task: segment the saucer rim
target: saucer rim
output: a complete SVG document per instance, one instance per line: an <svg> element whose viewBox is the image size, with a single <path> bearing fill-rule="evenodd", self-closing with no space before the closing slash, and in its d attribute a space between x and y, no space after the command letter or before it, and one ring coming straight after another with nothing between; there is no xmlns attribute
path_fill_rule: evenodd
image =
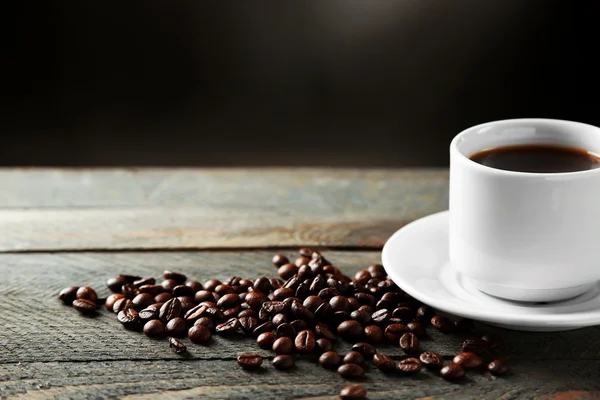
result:
<svg viewBox="0 0 600 400"><path fill-rule="evenodd" d="M391 279L404 291L416 299L438 310L460 316L491 323L528 326L537 326L578 327L591 326L600 324L600 309L590 311L576 312L569 314L514 314L506 311L496 310L491 313L484 309L468 305L464 308L456 307L451 304L445 304L439 298L417 289L407 280L403 278L401 273L395 268L392 259L392 247L417 224L424 224L437 219L445 219L448 224L449 211L445 210L419 218L403 226L390 236L383 247L381 256L383 265ZM440 271L443 266L441 262L436 270Z"/></svg>

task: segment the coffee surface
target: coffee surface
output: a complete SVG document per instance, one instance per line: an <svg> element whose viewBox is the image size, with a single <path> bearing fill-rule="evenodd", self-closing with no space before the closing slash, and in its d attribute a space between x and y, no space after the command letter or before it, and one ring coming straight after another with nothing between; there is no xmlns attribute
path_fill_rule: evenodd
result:
<svg viewBox="0 0 600 400"><path fill-rule="evenodd" d="M600 166L600 158L597 156L585 150L576 148L546 145L521 145L501 147L482 151L471 156L470 159L480 164L493 168L519 172L550 173L573 172L599 168Z"/></svg>

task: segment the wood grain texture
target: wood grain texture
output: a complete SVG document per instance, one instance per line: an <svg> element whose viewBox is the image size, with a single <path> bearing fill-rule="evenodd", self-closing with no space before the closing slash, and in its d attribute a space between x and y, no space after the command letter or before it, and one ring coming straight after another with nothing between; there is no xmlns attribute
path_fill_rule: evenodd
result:
<svg viewBox="0 0 600 400"><path fill-rule="evenodd" d="M276 372L267 361L264 372L254 375L238 368L234 358L240 353L250 350L272 357L271 352L259 350L251 339L241 337L223 338L217 336L210 347L190 345L190 357L184 359L170 351L165 341L148 339L141 334L124 330L113 315L104 310L95 318L84 318L55 299L62 286L88 284L96 288L102 297L109 293L105 286L106 279L122 271L159 277L164 269L177 270L202 281L212 278L224 279L233 275L253 278L263 275L274 276L276 271L270 262L272 251L206 251L202 252L152 252L21 254L0 254L0 298L3 304L0 308L0 395L18 398L106 398L130 395L134 398L199 398L218 399L257 398L272 399L305 398L332 399L347 382L330 372L324 371L305 358L299 360L297 369L289 373ZM426 371L413 378L386 377L371 367L364 382L373 399L422 397L458 399L533 398L580 391L591 397L600 391L600 329L595 327L560 333L530 333L509 331L478 324L478 331L492 331L502 335L508 344L505 348L487 355L487 359L506 357L511 360L512 372L506 378L496 378L486 374L472 373L462 384L451 384ZM354 252L326 251L325 255L348 274L379 261L379 252L360 251ZM422 341L422 349L440 351L448 360L458 351L464 335L444 335L430 329L428 339ZM398 358L404 356L396 346L381 346L380 350ZM347 352L350 345L342 342L336 345L340 352Z"/></svg>
<svg viewBox="0 0 600 400"><path fill-rule="evenodd" d="M189 170L34 170L0 170L0 186L11 189L0 192L0 251L13 251L137 249L193 249L319 245L347 247L380 248L391 234L406 223L418 218L447 208L448 195L447 170L329 170L325 169Z"/></svg>

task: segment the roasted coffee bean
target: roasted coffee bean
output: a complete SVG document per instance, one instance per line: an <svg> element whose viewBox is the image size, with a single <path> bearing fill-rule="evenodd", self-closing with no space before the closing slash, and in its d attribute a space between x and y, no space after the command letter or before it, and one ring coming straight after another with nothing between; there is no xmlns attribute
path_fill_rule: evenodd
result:
<svg viewBox="0 0 600 400"><path fill-rule="evenodd" d="M312 279L315 275L311 268L307 265L302 265L298 270L297 274L299 278L306 280L308 280L307 286L309 291L310 291L310 286L312 282Z"/></svg>
<svg viewBox="0 0 600 400"><path fill-rule="evenodd" d="M258 325L258 321L256 318L252 317L238 317L239 324L241 328L245 333L249 334L253 332L254 330Z"/></svg>
<svg viewBox="0 0 600 400"><path fill-rule="evenodd" d="M187 336L187 330L188 330L186 322L183 318L178 317L169 321L166 325L166 333L171 336L178 337L183 337Z"/></svg>
<svg viewBox="0 0 600 400"><path fill-rule="evenodd" d="M400 339L404 334L409 332L409 328L402 324L391 324L386 327L384 333L387 339L392 343L398 343Z"/></svg>
<svg viewBox="0 0 600 400"><path fill-rule="evenodd" d="M354 351L350 351L345 355L343 359L343 363L357 364L360 365L364 364L364 357L360 352Z"/></svg>
<svg viewBox="0 0 600 400"><path fill-rule="evenodd" d="M269 287L272 288L274 290L283 286L284 282L282 279L278 278L269 278L268 280L271 286ZM268 293L270 289L268 290L261 291L264 293ZM256 282L255 285L256 287Z"/></svg>
<svg viewBox="0 0 600 400"><path fill-rule="evenodd" d="M376 353L373 357L373 362L376 367L380 370L385 373L391 373L396 371L396 362L386 355L381 353Z"/></svg>
<svg viewBox="0 0 600 400"><path fill-rule="evenodd" d="M508 362L505 360L495 360L491 362L490 362L487 367L488 371L497 376L503 375L508 372L509 368L510 368Z"/></svg>
<svg viewBox="0 0 600 400"><path fill-rule="evenodd" d="M421 305L417 310L416 315L416 319L420 322L424 324L428 324L435 314L435 311L430 307L426 305Z"/></svg>
<svg viewBox="0 0 600 400"><path fill-rule="evenodd" d="M366 285L368 281L372 278L371 274L366 270L360 270L355 273L354 279L353 281L361 285Z"/></svg>
<svg viewBox="0 0 600 400"><path fill-rule="evenodd" d="M259 325L254 329L253 334L256 336L260 335L261 333L270 332L275 328L272 322L268 321L264 323Z"/></svg>
<svg viewBox="0 0 600 400"><path fill-rule="evenodd" d="M364 325L367 325L371 323L372 319L370 314L363 310L354 310L350 315L351 318L356 321Z"/></svg>
<svg viewBox="0 0 600 400"><path fill-rule="evenodd" d="M153 285L157 282L156 281L153 277L144 277L142 278L134 281L133 284L135 286L139 288L140 287L144 285Z"/></svg>
<svg viewBox="0 0 600 400"><path fill-rule="evenodd" d="M297 258L294 263L297 267L299 267L303 265L308 265L312 258L308 257L300 256L302 257Z"/></svg>
<svg viewBox="0 0 600 400"><path fill-rule="evenodd" d="M348 320L350 320L350 317L348 313L344 311L338 311L333 313L329 322L332 326L336 326ZM352 321L355 322L357 321Z"/></svg>
<svg viewBox="0 0 600 400"><path fill-rule="evenodd" d="M170 336L169 341L169 345L172 350L177 354L182 354L186 352L187 351L187 347L180 341Z"/></svg>
<svg viewBox="0 0 600 400"><path fill-rule="evenodd" d="M281 254L277 254L273 257L272 262L276 267L279 267L285 264L289 263L289 260L285 255Z"/></svg>
<svg viewBox="0 0 600 400"><path fill-rule="evenodd" d="M320 354L327 352L332 350L333 346L330 340L329 340L325 338L321 338L316 340L316 342L315 351Z"/></svg>
<svg viewBox="0 0 600 400"><path fill-rule="evenodd" d="M474 328L474 323L471 319L465 318L461 318L455 322L455 326L457 331L462 332L470 332L475 329Z"/></svg>
<svg viewBox="0 0 600 400"><path fill-rule="evenodd" d="M214 289L214 291L215 293L221 296L228 294L235 293L235 289L230 285L223 283L219 285Z"/></svg>
<svg viewBox="0 0 600 400"><path fill-rule="evenodd" d="M234 333L240 328L240 324L238 319L236 318L232 318L222 323L217 325L216 328L216 332L220 334L230 334Z"/></svg>
<svg viewBox="0 0 600 400"><path fill-rule="evenodd" d="M107 281L107 285L110 290L114 293L121 293L121 290L122 286L128 283L124 276L120 275L117 276L113 278L109 278Z"/></svg>
<svg viewBox="0 0 600 400"><path fill-rule="evenodd" d="M153 296L155 296L165 291L165 289L160 285L143 285L138 289L140 294L141 293L147 293Z"/></svg>
<svg viewBox="0 0 600 400"><path fill-rule="evenodd" d="M333 313L333 311L329 303L325 302L318 306L315 312L314 313L315 320L327 322Z"/></svg>
<svg viewBox="0 0 600 400"><path fill-rule="evenodd" d="M88 300L95 304L98 300L98 297L94 289L88 286L84 286L79 288L76 292L76 299L84 300Z"/></svg>
<svg viewBox="0 0 600 400"><path fill-rule="evenodd" d="M257 343L260 348L265 350L270 349L272 349L274 343L277 338L275 334L271 332L264 332L266 333L261 333L256 340Z"/></svg>
<svg viewBox="0 0 600 400"><path fill-rule="evenodd" d="M478 368L482 366L482 360L479 356L474 353L468 352L464 352L457 354L454 358L452 362L459 365L465 369L473 369Z"/></svg>
<svg viewBox="0 0 600 400"><path fill-rule="evenodd" d="M410 375L418 373L422 368L420 361L416 358L407 358L400 361L396 364L396 367L399 372L404 375Z"/></svg>
<svg viewBox="0 0 600 400"><path fill-rule="evenodd" d="M172 294L168 292L164 292L159 294L154 297L154 303L164 303L172 298L173 298Z"/></svg>
<svg viewBox="0 0 600 400"><path fill-rule="evenodd" d="M286 337L293 338L296 336L296 332L292 325L288 323L282 323L277 327L276 331L276 335L279 337Z"/></svg>
<svg viewBox="0 0 600 400"><path fill-rule="evenodd" d="M297 332L299 332L306 329L309 329L309 323L303 320L298 320L300 319L290 322L290 324L294 329Z"/></svg>
<svg viewBox="0 0 600 400"><path fill-rule="evenodd" d="M300 256L305 257L312 257L313 252L314 252L311 248L305 247L304 248L300 248L299 251Z"/></svg>
<svg viewBox="0 0 600 400"><path fill-rule="evenodd" d="M286 308L286 311L289 311L291 307L291 306L294 302L298 302L300 303L302 302L300 299L293 296L286 298L282 301Z"/></svg>
<svg viewBox="0 0 600 400"><path fill-rule="evenodd" d="M263 304L267 301L267 297L263 294L261 292L255 291L256 292L251 292L247 294L245 298L245 302L253 309L255 310L259 310Z"/></svg>
<svg viewBox="0 0 600 400"><path fill-rule="evenodd" d="M465 340L462 344L461 348L463 352L467 352L474 353L480 355L486 352L489 346L488 342L482 339L477 337L472 337L474 338L469 338Z"/></svg>
<svg viewBox="0 0 600 400"><path fill-rule="evenodd" d="M318 361L322 367L330 370L334 370L338 368L342 361L341 356L337 352L333 351L328 351L321 354Z"/></svg>
<svg viewBox="0 0 600 400"><path fill-rule="evenodd" d="M387 310L391 310L394 308L395 304L395 303L390 300L384 300L379 300L376 304L375 309L376 307L376 310L386 309ZM390 311L390 315L391 317L391 313Z"/></svg>
<svg viewBox="0 0 600 400"><path fill-rule="evenodd" d="M149 306L155 302L154 297L149 294L145 293L141 293L134 297L132 301L133 307L134 308L138 311L139 311Z"/></svg>
<svg viewBox="0 0 600 400"><path fill-rule="evenodd" d="M191 297L195 295L195 293L192 289L192 288L186 285L179 285L175 287L174 287L172 291L173 296L175 297L179 297L186 296Z"/></svg>
<svg viewBox="0 0 600 400"><path fill-rule="evenodd" d="M314 295L313 295L306 297L307 298L303 301L303 305L308 309L313 312L315 312L320 305L323 304L323 300L319 297Z"/></svg>
<svg viewBox="0 0 600 400"><path fill-rule="evenodd" d="M383 280L387 278L387 273L384 268L383 265L379 264L374 264L370 266L369 265L368 270L372 277Z"/></svg>
<svg viewBox="0 0 600 400"><path fill-rule="evenodd" d="M200 303L207 301L214 302L215 300L213 293L206 290L201 290L197 292L196 292L194 296L194 301L199 304Z"/></svg>
<svg viewBox="0 0 600 400"><path fill-rule="evenodd" d="M464 377L465 375L465 370L459 365L453 363L443 367L440 371L440 375L445 379L451 381L457 380Z"/></svg>
<svg viewBox="0 0 600 400"><path fill-rule="evenodd" d="M259 354L255 353L245 353L237 356L237 363L243 368L249 370L253 370L258 369L262 365L263 359Z"/></svg>
<svg viewBox="0 0 600 400"><path fill-rule="evenodd" d="M314 332L310 330L303 330L298 333L295 338L294 342L296 350L301 353L309 353L314 351L316 344L316 338Z"/></svg>
<svg viewBox="0 0 600 400"><path fill-rule="evenodd" d="M357 310L361 305L356 298L352 297L347 297L349 305L350 312Z"/></svg>
<svg viewBox="0 0 600 400"><path fill-rule="evenodd" d="M369 314L369 318L373 313L374 311L372 307L367 305L362 305L356 310L362 312L367 312L365 313Z"/></svg>
<svg viewBox="0 0 600 400"><path fill-rule="evenodd" d="M356 321L352 320L347 320L338 325L337 332L340 336L346 340L351 341L355 341L361 338L363 334L363 328L361 324Z"/></svg>
<svg viewBox="0 0 600 400"><path fill-rule="evenodd" d="M187 311L184 315L184 319L185 319L191 323L205 315L208 308L206 305L198 305Z"/></svg>
<svg viewBox="0 0 600 400"><path fill-rule="evenodd" d="M379 326L375 325L369 325L364 328L364 331L365 341L372 344L376 345L382 342L383 338L383 332Z"/></svg>
<svg viewBox="0 0 600 400"><path fill-rule="evenodd" d="M439 369L443 366L444 360L441 354L434 352L428 351L421 354L419 358L422 364L426 367L430 369Z"/></svg>
<svg viewBox="0 0 600 400"><path fill-rule="evenodd" d="M178 284L183 284L186 280L187 279L185 275L180 273L166 270L163 273L163 278L166 279L171 279L175 280Z"/></svg>
<svg viewBox="0 0 600 400"><path fill-rule="evenodd" d="M371 317L374 323L379 325L381 326L385 326L391 316L391 314L389 310L384 308L385 309L380 309L374 312Z"/></svg>
<svg viewBox="0 0 600 400"><path fill-rule="evenodd" d="M286 312L287 308L286 304L281 301L267 301L262 304L262 309L266 312L271 315L273 315Z"/></svg>
<svg viewBox="0 0 600 400"><path fill-rule="evenodd" d="M113 312L116 313L129 308L133 308L133 304L131 300L127 298L123 298L116 300L113 306Z"/></svg>
<svg viewBox="0 0 600 400"><path fill-rule="evenodd" d="M440 315L435 315L431 320L431 322L432 326L441 332L445 333L449 333L453 332L455 326L453 322L448 318L444 316Z"/></svg>
<svg viewBox="0 0 600 400"><path fill-rule="evenodd" d="M350 307L348 299L344 296L339 295L332 297L329 301L329 303L334 311L343 311L348 312L350 311Z"/></svg>
<svg viewBox="0 0 600 400"><path fill-rule="evenodd" d="M239 318L248 317L258 318L258 314L255 310L251 309L243 309L244 303L242 303L242 309L238 315Z"/></svg>
<svg viewBox="0 0 600 400"><path fill-rule="evenodd" d="M144 325L143 330L145 334L149 337L156 338L161 338L165 336L165 326L163 322L157 319L148 321Z"/></svg>
<svg viewBox="0 0 600 400"><path fill-rule="evenodd" d="M193 293L195 293L203 289L203 285L198 281L193 280L186 283L186 285L192 288Z"/></svg>
<svg viewBox="0 0 600 400"><path fill-rule="evenodd" d="M163 287L166 292L171 293L175 287L179 285L175 280L171 279L166 279L162 281L161 286Z"/></svg>
<svg viewBox="0 0 600 400"><path fill-rule="evenodd" d="M423 337L426 335L426 331L424 326L420 322L414 321L416 322L410 322L406 324L407 328L414 334L418 337Z"/></svg>
<svg viewBox="0 0 600 400"><path fill-rule="evenodd" d="M204 283L204 289L210 292L213 292L217 286L221 285L223 283L219 280L215 279L211 279Z"/></svg>
<svg viewBox="0 0 600 400"><path fill-rule="evenodd" d="M108 296L105 301L105 306L108 311L112 311L113 309L114 303L118 300L125 297L123 295L118 293L115 293Z"/></svg>
<svg viewBox="0 0 600 400"><path fill-rule="evenodd" d="M319 297L323 299L324 301L328 301L332 298L339 295L339 291L336 288L330 287L323 289L319 291L318 296Z"/></svg>
<svg viewBox="0 0 600 400"><path fill-rule="evenodd" d="M71 286L64 289L59 292L58 299L64 303L66 305L67 305L71 306L73 302L77 297L77 292L80 288L76 286ZM110 295L109 298L111 297ZM107 300L108 302L108 297Z"/></svg>
<svg viewBox="0 0 600 400"><path fill-rule="evenodd" d="M121 322L126 329L135 330L139 329L141 326L141 321L138 313L134 308L129 308L119 312L117 316L118 321Z"/></svg>
<svg viewBox="0 0 600 400"><path fill-rule="evenodd" d="M374 346L368 343L364 342L360 342L355 344L352 346L352 351L354 351L358 352L362 354L365 360L372 360L376 352L376 350Z"/></svg>
<svg viewBox="0 0 600 400"><path fill-rule="evenodd" d="M193 325L196 326L203 326L207 328L212 332L216 331L215 330L215 324L212 318L208 317L201 317L195 321Z"/></svg>
<svg viewBox="0 0 600 400"><path fill-rule="evenodd" d="M154 319L158 319L158 313L162 304L159 306L158 304L154 304L145 308L138 313L139 317L142 321L146 321Z"/></svg>
<svg viewBox="0 0 600 400"><path fill-rule="evenodd" d="M278 355L273 358L272 363L275 368L279 370L288 370L292 369L295 365L294 359L290 356L286 354L280 354L282 355Z"/></svg>
<svg viewBox="0 0 600 400"><path fill-rule="evenodd" d="M414 310L410 308L405 306L401 306L394 309L392 313L392 317L399 318L406 323L413 321L416 316L416 314Z"/></svg>
<svg viewBox="0 0 600 400"><path fill-rule="evenodd" d="M355 294L354 297L358 300L361 305L366 305L371 307L375 305L376 303L376 297L368 293L364 293L360 292Z"/></svg>
<svg viewBox="0 0 600 400"><path fill-rule="evenodd" d="M294 343L292 339L284 336L285 337L278 337L273 344L272 350L277 354L288 354L292 352L294 347Z"/></svg>
<svg viewBox="0 0 600 400"><path fill-rule="evenodd" d="M174 318L179 317L181 313L181 302L176 298L172 298L162 305L159 311L159 317L162 321L167 322Z"/></svg>
<svg viewBox="0 0 600 400"><path fill-rule="evenodd" d="M325 288L326 284L326 280L320 275L316 275L313 280L310 286L310 291L313 295L317 295L321 290Z"/></svg>
<svg viewBox="0 0 600 400"><path fill-rule="evenodd" d="M277 327L282 324L285 323L289 322L288 321L286 314L280 313L275 315L274 315L272 319L273 324Z"/></svg>
<svg viewBox="0 0 600 400"><path fill-rule="evenodd" d="M188 337L190 341L196 344L207 344L211 341L212 337L211 331L207 327L200 325L193 325L188 331Z"/></svg>
<svg viewBox="0 0 600 400"><path fill-rule="evenodd" d="M143 279L142 278L142 277L137 275L123 274L118 274L121 276L125 279L127 283L131 283L131 284L137 280Z"/></svg>
<svg viewBox="0 0 600 400"><path fill-rule="evenodd" d="M224 319L237 318L239 313L241 309L241 307L238 303L238 305L234 306L223 311L222 311Z"/></svg>
<svg viewBox="0 0 600 400"><path fill-rule="evenodd" d="M489 349L494 349L503 346L504 342L502 337L496 334L487 334L482 336L482 339L488 343L489 347Z"/></svg>
<svg viewBox="0 0 600 400"><path fill-rule="evenodd" d="M336 338L335 333L331 332L328 325L324 323L317 323L315 326L315 333L318 338L325 338L329 340L335 340Z"/></svg>
<svg viewBox="0 0 600 400"><path fill-rule="evenodd" d="M419 340L415 334L409 332L402 335L399 341L400 348L405 352L407 353L411 353L417 351L419 347Z"/></svg>
<svg viewBox="0 0 600 400"><path fill-rule="evenodd" d="M350 364L344 364L338 367L337 371L339 375L347 379L351 379L362 378L364 375L364 370L361 366L357 364L353 364L349 363Z"/></svg>
<svg viewBox="0 0 600 400"><path fill-rule="evenodd" d="M366 398L367 392L363 387L356 385L351 386L344 387L340 392L340 399L345 400L360 400Z"/></svg>
<svg viewBox="0 0 600 400"><path fill-rule="evenodd" d="M294 316L298 319L305 320L303 321L311 322L314 318L314 314L300 303L301 302L296 301L292 303L291 307L291 311Z"/></svg>
<svg viewBox="0 0 600 400"><path fill-rule="evenodd" d="M89 314L87 315L94 314L96 311L96 303L86 299L75 299L72 303L72 307L82 314Z"/></svg>
<svg viewBox="0 0 600 400"><path fill-rule="evenodd" d="M297 274L299 268L296 264L288 263L283 265L278 268L278 274L282 279L287 280L289 279L296 274Z"/></svg>

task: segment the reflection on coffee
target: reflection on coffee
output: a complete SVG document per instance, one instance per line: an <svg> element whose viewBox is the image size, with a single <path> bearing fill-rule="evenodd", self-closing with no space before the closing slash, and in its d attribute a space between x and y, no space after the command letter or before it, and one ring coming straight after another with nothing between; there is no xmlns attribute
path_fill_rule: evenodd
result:
<svg viewBox="0 0 600 400"><path fill-rule="evenodd" d="M551 173L572 172L600 168L600 157L582 149L549 145L520 145L502 147L481 151L471 156L470 159L480 164L493 168L518 172Z"/></svg>

